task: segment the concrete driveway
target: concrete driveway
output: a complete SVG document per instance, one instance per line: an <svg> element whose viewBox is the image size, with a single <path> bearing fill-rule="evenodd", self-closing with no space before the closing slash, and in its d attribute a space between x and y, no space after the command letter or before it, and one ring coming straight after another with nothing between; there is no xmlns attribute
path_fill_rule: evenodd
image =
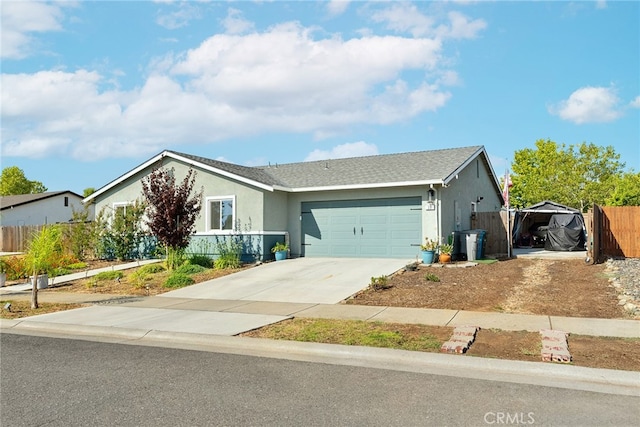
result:
<svg viewBox="0 0 640 427"><path fill-rule="evenodd" d="M299 258L268 263L226 276L160 295L167 298L217 299L224 300L242 300L276 302L336 304L368 286L371 278L383 275L389 275L402 268L409 262L404 259Z"/></svg>

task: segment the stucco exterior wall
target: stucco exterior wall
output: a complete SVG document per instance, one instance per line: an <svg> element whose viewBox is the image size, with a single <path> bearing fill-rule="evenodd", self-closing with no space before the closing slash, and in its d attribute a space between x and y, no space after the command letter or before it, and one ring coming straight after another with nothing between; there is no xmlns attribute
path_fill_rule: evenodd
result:
<svg viewBox="0 0 640 427"><path fill-rule="evenodd" d="M197 172L193 191L203 190L203 206L196 224L196 233L202 233L206 232L206 197L235 196L235 216L236 222L242 230L249 226L253 230L261 230L264 226L264 195L269 192L196 167L192 168ZM96 214L104 208L108 211L113 209L114 204L132 202L136 200L143 200L141 179L150 174L154 167L161 166L157 164L141 171L103 194L96 197L95 202ZM166 168L174 168L176 181L181 183L191 166L170 158L165 158L162 166Z"/></svg>
<svg viewBox="0 0 640 427"><path fill-rule="evenodd" d="M82 199L69 193L65 193L51 197L0 211L0 224L3 226L12 226L35 225L53 224L63 222L68 222L72 219L73 213L73 209L80 212L83 208ZM65 197L68 197L68 206L63 205Z"/></svg>
<svg viewBox="0 0 640 427"><path fill-rule="evenodd" d="M491 172L483 161L475 159L460 172L457 179L453 179L447 187L441 189L442 209L442 236L448 236L454 231L468 230L471 226L471 216L475 205L476 212L500 211L501 205L499 196L495 189Z"/></svg>

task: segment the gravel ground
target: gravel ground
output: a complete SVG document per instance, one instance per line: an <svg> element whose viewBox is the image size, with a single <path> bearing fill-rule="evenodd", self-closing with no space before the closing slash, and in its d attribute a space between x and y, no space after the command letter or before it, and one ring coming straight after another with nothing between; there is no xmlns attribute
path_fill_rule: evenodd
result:
<svg viewBox="0 0 640 427"><path fill-rule="evenodd" d="M619 305L625 307L623 308L636 317L640 317L640 259L630 258L625 259L609 259L606 263L606 271L611 276L610 280L612 284L618 292Z"/></svg>

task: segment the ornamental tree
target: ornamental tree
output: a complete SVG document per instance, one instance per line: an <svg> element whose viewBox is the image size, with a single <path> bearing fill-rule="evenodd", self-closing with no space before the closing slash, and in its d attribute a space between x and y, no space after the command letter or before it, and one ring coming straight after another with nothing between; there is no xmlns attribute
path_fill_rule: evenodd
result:
<svg viewBox="0 0 640 427"><path fill-rule="evenodd" d="M195 230L195 222L200 213L203 190L192 195L195 182L196 173L191 167L180 184L176 183L174 169L158 168L153 170L151 174L142 179L143 195L147 205L147 225L152 233L167 250L167 266L170 271L176 266L176 256L188 246L192 235Z"/></svg>

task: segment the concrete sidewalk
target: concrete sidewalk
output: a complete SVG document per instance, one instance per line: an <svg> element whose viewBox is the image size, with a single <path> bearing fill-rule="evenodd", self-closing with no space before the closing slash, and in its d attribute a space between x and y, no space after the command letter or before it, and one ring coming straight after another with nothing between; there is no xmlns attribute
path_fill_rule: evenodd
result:
<svg viewBox="0 0 640 427"><path fill-rule="evenodd" d="M136 329L143 331L165 331L220 335L233 335L290 318L313 318L344 319L452 327L470 325L488 329L537 332L543 329L557 329L574 334L609 337L640 338L640 321L619 319L600 319L453 310L446 310L336 304L323 304L261 301L163 297L107 296L96 294L42 293L39 298L43 302L69 302L94 305L85 308L41 315L10 321L2 320L2 328L23 327L44 322L60 325L101 326L106 327ZM28 295L12 295L12 299L29 299ZM233 328L228 325L237 321L238 325ZM251 315L255 321L247 323Z"/></svg>

